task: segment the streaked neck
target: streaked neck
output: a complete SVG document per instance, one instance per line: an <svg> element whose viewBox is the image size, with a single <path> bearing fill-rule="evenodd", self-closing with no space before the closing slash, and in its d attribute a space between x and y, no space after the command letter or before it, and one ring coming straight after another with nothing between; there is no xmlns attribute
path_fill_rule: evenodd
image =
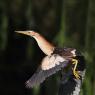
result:
<svg viewBox="0 0 95 95"><path fill-rule="evenodd" d="M50 43L42 36L38 33L35 33L34 37L33 35L32 37L37 41L38 45L43 52L47 55L51 55L52 52L53 54L54 46Z"/></svg>

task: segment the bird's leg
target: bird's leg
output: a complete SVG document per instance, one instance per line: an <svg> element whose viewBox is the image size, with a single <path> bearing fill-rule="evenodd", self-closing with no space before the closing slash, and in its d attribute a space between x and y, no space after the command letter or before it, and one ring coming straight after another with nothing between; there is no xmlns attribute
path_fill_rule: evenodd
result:
<svg viewBox="0 0 95 95"><path fill-rule="evenodd" d="M73 73L78 80L80 77L78 71L76 71L77 63L78 65L78 60L76 59L72 59L73 63L71 64L74 64Z"/></svg>

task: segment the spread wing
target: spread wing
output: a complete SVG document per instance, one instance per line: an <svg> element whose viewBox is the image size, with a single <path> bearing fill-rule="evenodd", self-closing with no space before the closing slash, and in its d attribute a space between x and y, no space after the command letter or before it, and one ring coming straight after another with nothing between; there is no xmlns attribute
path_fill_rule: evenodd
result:
<svg viewBox="0 0 95 95"><path fill-rule="evenodd" d="M54 74L58 71L67 66L69 62L69 60L66 60L62 57L58 55L53 54L52 56L47 56L42 60L42 64L41 65L37 71L35 74L34 72L34 74L26 83L26 87L31 88L37 85L38 85L44 81L45 79L53 74Z"/></svg>

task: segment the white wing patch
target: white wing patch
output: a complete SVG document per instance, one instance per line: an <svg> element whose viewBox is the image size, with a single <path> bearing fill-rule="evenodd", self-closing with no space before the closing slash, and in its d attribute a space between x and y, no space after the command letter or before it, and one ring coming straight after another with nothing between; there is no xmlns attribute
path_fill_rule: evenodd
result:
<svg viewBox="0 0 95 95"><path fill-rule="evenodd" d="M74 55L72 56L76 56L76 52L75 54L76 50L77 49L75 49L70 52Z"/></svg>
<svg viewBox="0 0 95 95"><path fill-rule="evenodd" d="M42 70L48 70L56 66L56 65L60 65L60 62L62 62L66 61L64 58L58 55L53 55L51 56L46 56L42 61L42 62L41 66Z"/></svg>

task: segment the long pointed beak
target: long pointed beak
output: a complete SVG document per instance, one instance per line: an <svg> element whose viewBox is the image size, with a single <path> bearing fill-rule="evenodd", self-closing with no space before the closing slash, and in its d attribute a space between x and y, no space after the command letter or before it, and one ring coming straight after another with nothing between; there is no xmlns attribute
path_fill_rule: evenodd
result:
<svg viewBox="0 0 95 95"><path fill-rule="evenodd" d="M28 31L15 31L15 32L26 35L31 36L31 33Z"/></svg>

